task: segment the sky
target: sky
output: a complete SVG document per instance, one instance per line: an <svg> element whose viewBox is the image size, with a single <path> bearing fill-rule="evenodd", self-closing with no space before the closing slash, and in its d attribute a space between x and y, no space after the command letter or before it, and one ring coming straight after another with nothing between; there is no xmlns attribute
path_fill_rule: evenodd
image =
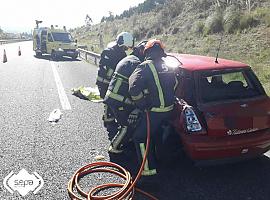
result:
<svg viewBox="0 0 270 200"><path fill-rule="evenodd" d="M36 19L43 21L42 26L50 26L51 24L56 25L63 26L65 25L68 29L77 27L81 26L85 24L85 18L87 13L91 17L94 23L99 23L103 16L108 16L110 10L114 14L121 14L125 10L144 2L144 0L78 0L74 1L66 0L43 0L45 1L37 0L6 0L1 2L0 17L0 26L4 31L9 32L30 32L34 28Z"/></svg>

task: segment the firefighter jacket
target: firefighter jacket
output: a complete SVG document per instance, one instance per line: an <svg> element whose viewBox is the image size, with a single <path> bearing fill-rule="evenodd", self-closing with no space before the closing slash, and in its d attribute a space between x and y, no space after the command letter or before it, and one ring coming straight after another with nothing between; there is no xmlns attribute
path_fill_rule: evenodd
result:
<svg viewBox="0 0 270 200"><path fill-rule="evenodd" d="M168 68L165 64L163 60L159 59L158 61L147 60L138 66L130 77L129 82L129 92L132 99L140 109L145 110L149 110L153 112L167 112L173 110L174 104L174 98L175 100L174 94L177 84L177 80L175 72L173 68Z"/></svg>
<svg viewBox="0 0 270 200"><path fill-rule="evenodd" d="M134 56L135 55L130 55L121 60L118 64L115 71L112 79L109 85L104 101L107 104L111 107L115 108L126 107L124 106L132 107L133 102L132 101L128 92L129 88L129 83L128 81L130 76L136 68L141 62L138 57Z"/></svg>
<svg viewBox="0 0 270 200"><path fill-rule="evenodd" d="M120 60L127 56L126 55L125 51L120 47L117 45L114 46L106 49L102 52L101 57L99 64L98 74L96 82L96 85L98 86L100 93L100 95L103 99L105 95L109 85L110 81L115 70L116 66Z"/></svg>

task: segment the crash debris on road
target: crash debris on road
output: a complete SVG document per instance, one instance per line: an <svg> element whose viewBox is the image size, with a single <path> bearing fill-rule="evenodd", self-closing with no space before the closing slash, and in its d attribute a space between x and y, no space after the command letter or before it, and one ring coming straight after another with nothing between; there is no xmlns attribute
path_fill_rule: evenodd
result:
<svg viewBox="0 0 270 200"><path fill-rule="evenodd" d="M60 109L54 109L50 114L49 118L48 119L49 122L53 124L57 123L61 118L62 116L62 111L61 113Z"/></svg>
<svg viewBox="0 0 270 200"><path fill-rule="evenodd" d="M98 103L103 101L100 97L100 95L98 89L99 88L94 88L81 86L77 88L72 88L71 90L73 95L79 97L79 98L84 100L88 100L92 102Z"/></svg>

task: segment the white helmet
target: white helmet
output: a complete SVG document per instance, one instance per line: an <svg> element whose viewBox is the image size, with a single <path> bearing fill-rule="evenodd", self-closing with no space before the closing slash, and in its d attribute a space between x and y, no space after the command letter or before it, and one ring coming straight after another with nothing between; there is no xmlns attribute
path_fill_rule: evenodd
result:
<svg viewBox="0 0 270 200"><path fill-rule="evenodd" d="M119 46L124 46L132 48L134 45L134 39L132 35L130 33L126 32L121 32L123 33L120 33L117 37L116 41Z"/></svg>

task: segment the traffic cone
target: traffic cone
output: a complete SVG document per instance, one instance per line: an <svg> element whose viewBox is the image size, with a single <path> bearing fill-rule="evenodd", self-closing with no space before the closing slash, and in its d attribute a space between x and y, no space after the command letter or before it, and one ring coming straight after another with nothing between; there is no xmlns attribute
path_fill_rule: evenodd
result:
<svg viewBox="0 0 270 200"><path fill-rule="evenodd" d="M3 63L6 63L7 62L7 58L5 48L4 50L3 59Z"/></svg>
<svg viewBox="0 0 270 200"><path fill-rule="evenodd" d="M21 56L21 52L20 45L18 51L18 56Z"/></svg>

